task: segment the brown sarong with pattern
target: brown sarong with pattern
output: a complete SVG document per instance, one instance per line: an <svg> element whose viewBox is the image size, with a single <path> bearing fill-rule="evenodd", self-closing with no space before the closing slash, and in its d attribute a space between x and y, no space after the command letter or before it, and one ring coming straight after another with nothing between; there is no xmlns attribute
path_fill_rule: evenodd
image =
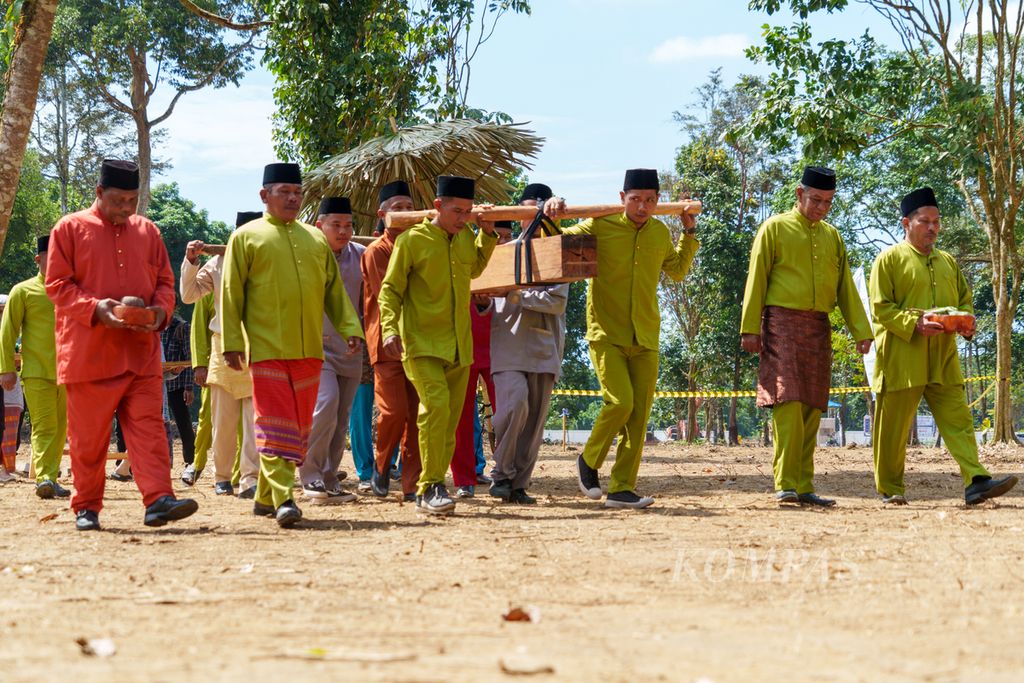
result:
<svg viewBox="0 0 1024 683"><path fill-rule="evenodd" d="M766 306L763 312L757 394L757 406L768 407L788 401L798 401L822 411L827 410L830 387L832 354L830 322L827 313L795 310L774 306Z"/></svg>

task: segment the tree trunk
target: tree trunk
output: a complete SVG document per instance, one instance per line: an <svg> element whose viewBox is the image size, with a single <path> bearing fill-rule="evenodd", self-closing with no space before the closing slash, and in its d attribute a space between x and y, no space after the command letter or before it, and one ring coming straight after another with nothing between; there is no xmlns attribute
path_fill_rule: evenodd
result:
<svg viewBox="0 0 1024 683"><path fill-rule="evenodd" d="M139 168L139 196L137 210L138 215L146 215L150 199L151 171L152 167L151 126L148 117L148 106L150 94L146 87L149 82L146 54L129 48L128 55L132 71L130 94L132 110L132 118L135 123L137 135L137 161Z"/></svg>
<svg viewBox="0 0 1024 683"><path fill-rule="evenodd" d="M695 443L697 436L697 399L692 397L687 399L687 430L686 439L688 443ZM688 391L692 392L696 391L695 374L696 376L696 364L691 361L688 374Z"/></svg>
<svg viewBox="0 0 1024 683"><path fill-rule="evenodd" d="M151 141L149 124L145 119L145 110L143 110L142 120L135 116L138 142L137 161L139 168L139 192L138 205L136 211L139 215L146 215L150 201L150 193L152 158Z"/></svg>
<svg viewBox="0 0 1024 683"><path fill-rule="evenodd" d="M34 116L40 82L59 0L27 0L22 7L22 18L14 39L5 92L0 115L0 252L2 252L20 179L20 172Z"/></svg>
<svg viewBox="0 0 1024 683"><path fill-rule="evenodd" d="M998 297L996 301L996 373L995 405L992 440L995 443L1019 443L1014 430L1011 386L1010 382L1011 374L1012 351L1011 346L1013 320L1007 298ZM1006 287L1004 276L1003 288Z"/></svg>
<svg viewBox="0 0 1024 683"><path fill-rule="evenodd" d="M728 420L728 445L734 446L739 444L737 415L738 403L738 398L734 396L730 401ZM742 358L738 353L734 358L734 374L732 391L739 391L740 387L742 364Z"/></svg>

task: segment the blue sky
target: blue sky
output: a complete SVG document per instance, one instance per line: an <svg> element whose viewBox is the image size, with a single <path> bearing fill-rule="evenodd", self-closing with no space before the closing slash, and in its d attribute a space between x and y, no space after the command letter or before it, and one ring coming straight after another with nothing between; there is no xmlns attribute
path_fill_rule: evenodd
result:
<svg viewBox="0 0 1024 683"><path fill-rule="evenodd" d="M523 122L547 140L529 178L549 184L572 203L616 201L624 169L634 167L672 168L676 149L685 141L671 115L696 101L694 91L716 67L722 67L724 82L731 85L739 74L766 72L745 58L742 48L759 41L763 23L789 24L791 17L749 12L745 0L534 0L532 16L505 17L474 63L470 94L471 105L508 112L517 122ZM260 210L258 191L263 165L275 159L271 137L272 77L259 66L237 86L185 95L167 123L167 141L156 153L174 166L156 182L178 181L184 196L209 211L211 218L231 222L237 210ZM871 10L855 4L838 17L816 17L812 25L816 39L854 36L869 28L877 36L889 35L889 27Z"/></svg>

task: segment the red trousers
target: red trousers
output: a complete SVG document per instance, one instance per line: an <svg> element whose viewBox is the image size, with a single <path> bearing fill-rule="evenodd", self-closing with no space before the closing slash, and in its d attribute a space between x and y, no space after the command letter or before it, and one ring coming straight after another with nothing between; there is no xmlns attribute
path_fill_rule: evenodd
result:
<svg viewBox="0 0 1024 683"><path fill-rule="evenodd" d="M163 496L174 495L170 475L170 457L163 419L163 378L159 375L142 376L127 372L114 378L67 384L68 435L70 444L71 466L75 491L70 503L73 511L90 510L99 513L102 509L112 419L116 410L122 428L135 482L143 497L144 505L149 506Z"/></svg>
<svg viewBox="0 0 1024 683"><path fill-rule="evenodd" d="M251 363L250 370L253 381L253 404L257 452L262 456L282 458L300 466L305 460L319 385L323 360L308 358L288 360L268 360Z"/></svg>
<svg viewBox="0 0 1024 683"><path fill-rule="evenodd" d="M481 366L473 365L470 370L469 380L467 386L466 397L456 434L456 444L451 466L453 481L456 487L476 485L476 458L474 440L474 413L476 409L476 399L478 380L479 376L484 379L492 407L495 405L495 392L489 366Z"/></svg>
<svg viewBox="0 0 1024 683"><path fill-rule="evenodd" d="M408 379L401 361L380 361L373 366L375 399L379 414L377 425L377 435L375 465L378 472L388 473L390 469L390 459L395 447L401 442L401 481L403 494L415 493L421 470L421 464L418 440L417 415L419 402L416 389Z"/></svg>

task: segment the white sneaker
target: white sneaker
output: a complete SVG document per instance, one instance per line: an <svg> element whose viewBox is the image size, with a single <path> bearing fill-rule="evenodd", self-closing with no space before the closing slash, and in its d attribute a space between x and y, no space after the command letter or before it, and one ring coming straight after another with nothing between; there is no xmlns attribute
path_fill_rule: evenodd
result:
<svg viewBox="0 0 1024 683"><path fill-rule="evenodd" d="M10 474L3 466L0 466L0 483L5 483L15 479L14 475Z"/></svg>
<svg viewBox="0 0 1024 683"><path fill-rule="evenodd" d="M653 504L655 500L651 497L641 497L632 491L622 491L614 493L608 494L605 503L605 508L621 508L638 509L645 508Z"/></svg>
<svg viewBox="0 0 1024 683"><path fill-rule="evenodd" d="M359 480L357 487L357 491L360 493L370 493L372 490L371 482L368 480Z"/></svg>
<svg viewBox="0 0 1024 683"><path fill-rule="evenodd" d="M330 504L338 504L349 503L357 500L358 496L351 492L346 491L341 488L340 484L336 484L333 488L328 488L327 491L328 496L326 502Z"/></svg>
<svg viewBox="0 0 1024 683"><path fill-rule="evenodd" d="M317 480L303 486L303 495L308 498L315 499L324 499L328 498L328 493L322 480Z"/></svg>

